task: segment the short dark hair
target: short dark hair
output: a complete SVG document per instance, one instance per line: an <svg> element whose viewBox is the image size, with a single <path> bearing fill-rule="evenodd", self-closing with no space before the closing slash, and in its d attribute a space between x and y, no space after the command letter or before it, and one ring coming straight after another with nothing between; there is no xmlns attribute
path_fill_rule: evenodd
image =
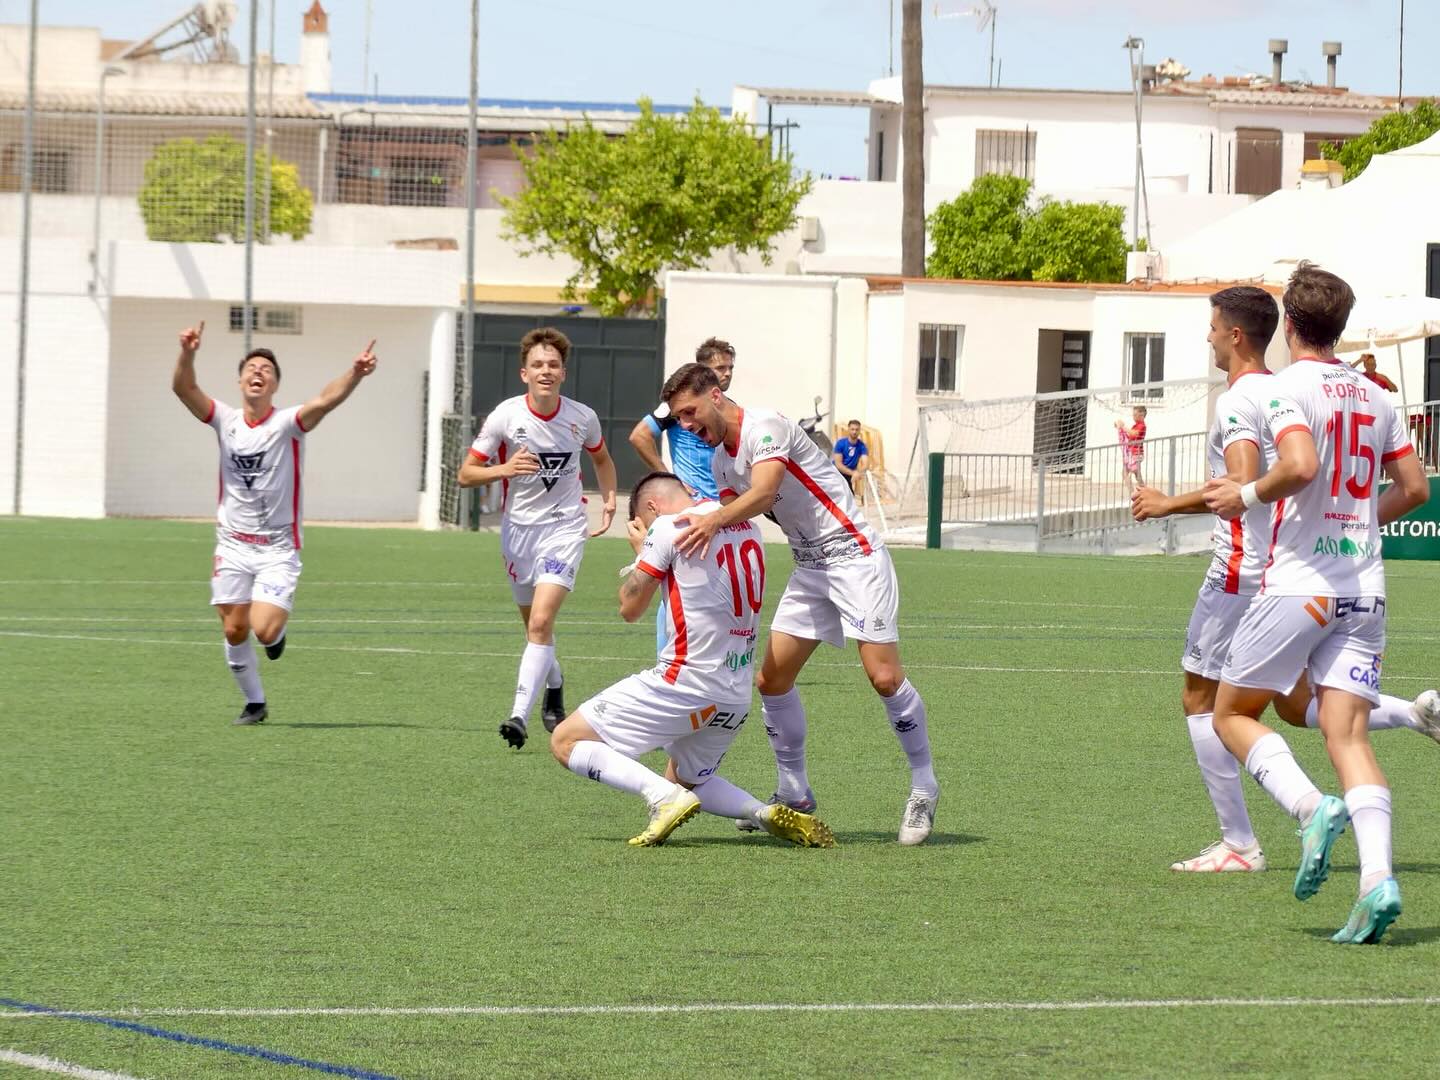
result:
<svg viewBox="0 0 1440 1080"><path fill-rule="evenodd" d="M719 380L713 369L699 362L684 365L675 371L666 381L661 392L661 397L667 404L677 395L683 393L693 393L702 394L713 388L719 388Z"/></svg>
<svg viewBox="0 0 1440 1080"><path fill-rule="evenodd" d="M1148 415L1148 410L1146 406L1140 405L1134 405L1132 411L1138 413L1143 417Z"/></svg>
<svg viewBox="0 0 1440 1080"><path fill-rule="evenodd" d="M1249 341L1263 352L1272 338L1279 321L1279 312L1273 296L1265 290L1254 286L1234 286L1213 293L1209 298L1211 305L1217 309L1227 326L1240 329Z"/></svg>
<svg viewBox="0 0 1440 1080"><path fill-rule="evenodd" d="M632 521L638 516L637 512L642 501L645 490L656 483L671 482L684 486L682 481L673 473L666 471L652 471L641 478L632 489L629 500L627 520Z"/></svg>
<svg viewBox="0 0 1440 1080"><path fill-rule="evenodd" d="M257 347L251 349L240 362L237 368L237 373L243 372L246 363L253 358L261 358L267 360L274 368L278 384L281 377L281 368L272 350L264 347Z"/></svg>
<svg viewBox="0 0 1440 1080"><path fill-rule="evenodd" d="M1296 336L1301 343L1323 349L1332 347L1342 335L1355 302L1353 290L1344 280L1310 262L1302 260L1290 278L1282 299L1285 314L1289 318Z"/></svg>
<svg viewBox="0 0 1440 1080"><path fill-rule="evenodd" d="M847 422L847 427L850 425L854 425L864 427L860 420L856 419L852 419Z"/></svg>
<svg viewBox="0 0 1440 1080"><path fill-rule="evenodd" d="M730 343L713 336L703 341L696 351L695 358L696 363L708 365L719 356L725 356L733 361L737 352Z"/></svg>
<svg viewBox="0 0 1440 1080"><path fill-rule="evenodd" d="M532 348L541 345L551 346L558 352L563 366L567 363L571 345L567 336L555 328L549 327L538 327L525 334L520 343L520 359L523 367L526 363L528 355Z"/></svg>

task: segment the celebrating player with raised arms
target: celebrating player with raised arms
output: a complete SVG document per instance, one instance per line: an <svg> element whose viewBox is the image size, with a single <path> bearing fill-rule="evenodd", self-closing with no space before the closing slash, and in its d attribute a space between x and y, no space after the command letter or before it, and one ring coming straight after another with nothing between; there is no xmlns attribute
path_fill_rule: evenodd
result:
<svg viewBox="0 0 1440 1080"><path fill-rule="evenodd" d="M1290 280L1283 298L1285 336L1294 362L1272 379L1263 405L1265 426L1276 447L1276 462L1260 479L1242 485L1227 477L1212 479L1206 486L1209 508L1228 520L1260 504L1272 505L1272 527L1259 592L1237 626L1215 701L1215 730L1233 754L1285 811L1301 823L1301 857L1293 892L1301 901L1313 896L1328 875L1331 848L1349 820L1354 823L1360 859L1359 896L1344 927L1331 940L1344 943L1374 943L1402 911L1391 859L1391 797L1367 735L1369 713L1378 702L1386 631L1386 599L1380 528L1425 502L1429 489L1399 416L1380 391L1334 358L1333 348L1344 329L1355 298L1349 286L1338 277L1302 261ZM1319 723L1345 797L1324 796L1301 770L1281 736L1257 722L1267 703L1294 685L1306 673L1319 702ZM1381 496L1382 471L1394 484Z"/></svg>
<svg viewBox="0 0 1440 1080"><path fill-rule="evenodd" d="M780 804L764 804L715 773L750 710L755 640L765 581L765 561L758 530L748 521L723 528L707 556L681 554L676 547L677 515L702 516L721 509L712 499L695 505L685 485L673 473L653 472L637 483L630 500L628 536L638 558L620 589L620 615L631 623L644 615L654 594L664 589L671 631L653 669L630 676L585 702L552 733L551 748L558 761L577 774L646 799L651 816L647 828L628 842L636 846L657 846L699 810L751 822L757 827L802 846L833 847L833 834L818 818ZM644 752L661 748L671 757L666 778L635 760Z"/></svg>
<svg viewBox="0 0 1440 1080"><path fill-rule="evenodd" d="M687 364L669 377L661 394L680 423L715 448L712 464L723 505L717 512L692 518L675 542L679 552L705 556L725 528L770 511L789 541L796 565L773 617L759 680L765 724L779 774L774 800L807 812L816 807L805 764L806 713L794 685L799 673L822 641L842 648L847 638L858 642L860 659L910 763L911 784L898 835L900 844L917 845L930 835L940 791L932 765L925 705L905 674L898 648L898 583L888 551L858 509L849 486L828 457L792 420L769 410L743 410L721 392L715 373L701 364Z"/></svg>
<svg viewBox="0 0 1440 1080"><path fill-rule="evenodd" d="M559 394L566 377L570 342L560 331L545 326L528 332L520 342L521 376L528 392L501 402L486 418L457 477L461 487L475 487L499 481L502 485L501 555L526 632L527 643L520 662L518 683L510 716L499 725L499 734L517 750L526 742L529 715L542 684L546 689L541 718L549 731L564 718L562 670L556 659L553 624L566 596L573 589L584 552L587 530L580 469L581 451L590 455L605 501L596 537L608 530L616 508L616 469L602 438L599 419L592 408Z"/></svg>
<svg viewBox="0 0 1440 1080"><path fill-rule="evenodd" d="M246 703L235 724L248 725L263 722L269 714L251 635L252 629L271 660L279 659L285 647L286 628L301 570L303 449L306 436L376 368L373 339L346 370L306 404L277 411L272 401L280 383L280 365L271 349L254 348L239 362L240 409L215 400L198 387L193 363L204 332L204 322L180 333L180 351L172 380L172 390L192 414L215 430L219 444L220 472L217 538L212 575L212 605L218 608L224 630L226 661Z"/></svg>

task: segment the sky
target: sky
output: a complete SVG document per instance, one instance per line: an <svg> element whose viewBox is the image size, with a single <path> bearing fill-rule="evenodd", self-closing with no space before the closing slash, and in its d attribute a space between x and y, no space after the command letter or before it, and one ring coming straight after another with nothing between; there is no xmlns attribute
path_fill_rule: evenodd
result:
<svg viewBox="0 0 1440 1080"><path fill-rule="evenodd" d="M479 84L481 96L551 100L687 103L697 95L710 104L729 106L733 84L859 90L891 71L890 0L731 0L718 4L676 0L480 0ZM1003 86L1126 90L1130 85L1123 41L1132 34L1144 38L1147 63L1173 56L1191 69L1193 78L1269 71L1268 38L1287 38L1284 77L1325 81L1321 41L1340 40L1339 83L1362 92L1395 93L1398 75L1401 0L997 0L996 56ZM469 63L469 4L464 0L368 0L373 13L368 67L382 94L466 95ZM989 39L965 11L981 0L923 0L924 73L927 84L986 85ZM777 108L775 119L795 122L790 141L798 165L822 176L864 175L866 118L862 109ZM39 0L41 25L99 26L106 37L133 39L147 34L188 8L184 0ZM1440 45L1440 2L1409 0L1405 5L1405 94L1440 94L1440 66L1424 62ZM364 84L366 0L321 0L330 15L335 91L359 92ZM276 0L276 54L282 63L298 61L301 15L311 0ZM23 23L28 17L29 0L0 0L0 22ZM232 37L245 54L250 0L242 0ZM266 51L271 0L260 0L260 51ZM899 71L899 0L894 0L894 71Z"/></svg>

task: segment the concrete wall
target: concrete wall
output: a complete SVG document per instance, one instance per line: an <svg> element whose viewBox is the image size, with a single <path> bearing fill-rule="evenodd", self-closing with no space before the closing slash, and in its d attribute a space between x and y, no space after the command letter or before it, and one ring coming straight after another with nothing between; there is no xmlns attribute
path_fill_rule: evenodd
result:
<svg viewBox="0 0 1440 1080"><path fill-rule="evenodd" d="M255 335L254 342L274 349L284 372L277 407L301 403L342 371L373 336L380 366L306 441L305 508L309 520L407 521L417 519L423 431L422 381L430 361L433 316L424 309L305 304L302 335ZM229 302L164 299L117 299L112 310L105 510L111 514L149 516L205 516L214 512L217 443L213 432L196 421L169 391L179 329L203 319L208 324L196 371L204 391L235 406L240 401L235 368L241 356L242 334L227 331Z"/></svg>

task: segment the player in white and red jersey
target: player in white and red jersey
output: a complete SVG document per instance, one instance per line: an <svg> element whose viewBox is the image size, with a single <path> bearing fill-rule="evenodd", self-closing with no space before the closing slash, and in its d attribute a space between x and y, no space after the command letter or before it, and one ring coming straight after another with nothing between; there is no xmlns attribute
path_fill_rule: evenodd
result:
<svg viewBox="0 0 1440 1080"><path fill-rule="evenodd" d="M526 632L527 643L520 662L518 684L509 718L501 723L498 731L508 745L518 749L526 742L529 714L542 684L546 690L541 716L548 732L564 717L562 673L555 654L554 622L567 594L573 589L583 556L587 527L580 468L581 452L590 456L604 497L602 520L594 536L607 532L615 512L616 472L593 408L560 395L571 344L562 332L546 327L529 331L520 342L521 376L528 393L502 401L486 418L457 476L460 487L471 488L499 481L502 486L501 555Z"/></svg>
<svg viewBox="0 0 1440 1080"><path fill-rule="evenodd" d="M1378 704L1386 603L1379 528L1425 502L1429 488L1398 415L1383 395L1334 358L1333 348L1344 329L1355 298L1347 283L1303 261L1291 278L1283 298L1286 340L1294 362L1270 381L1271 395L1264 402L1265 424L1276 446L1276 462L1260 479L1241 485L1228 478L1211 479L1206 487L1208 505L1227 520L1260 503L1273 504L1272 529L1259 592L1237 627L1217 692L1214 728L1229 749L1284 810L1301 822L1302 852L1293 892L1302 901L1313 895L1328 875L1331 848L1349 820L1354 822L1361 863L1359 897L1346 924L1331 940L1344 943L1376 942L1402 909L1391 862L1390 791L1368 740L1368 713ZM1298 765L1281 737L1257 721L1270 700L1294 684L1306 673L1319 701L1319 722L1345 797L1323 796ZM1382 470L1394 482L1382 497L1378 486Z"/></svg>
<svg viewBox="0 0 1440 1080"><path fill-rule="evenodd" d="M856 505L850 486L831 461L793 421L769 410L743 410L721 392L714 372L702 365L689 363L668 378L661 395L679 422L716 448L711 462L724 507L715 513L696 518L676 542L683 553L703 555L723 528L769 512L786 533L796 564L772 621L759 681L765 724L780 775L774 800L805 811L815 808L805 766L806 713L793 684L802 668L822 641L843 648L846 639L857 640L861 662L884 707L911 767L911 786L898 837L901 844L920 844L931 832L940 790L933 769L924 702L906 677L898 647L898 584L889 553Z"/></svg>
<svg viewBox="0 0 1440 1080"><path fill-rule="evenodd" d="M247 703L235 723L245 725L263 722L269 714L251 635L252 630L273 661L284 651L286 628L301 568L303 451L305 437L330 412L342 403L376 366L373 339L346 371L305 404L277 411L272 403L280 381L280 367L271 349L253 348L239 364L239 384L243 405L238 409L212 398L198 387L193 364L204 330L204 322L180 333L180 350L171 388L193 415L216 430L220 453L218 525L212 575L212 605L218 608L223 625L227 663Z"/></svg>
<svg viewBox="0 0 1440 1080"><path fill-rule="evenodd" d="M680 555L675 545L677 515L704 515L721 509L713 500L694 505L686 486L671 472L651 472L636 485L630 500L628 535L637 558L619 592L621 616L631 623L644 615L654 594L663 590L671 632L653 669L632 675L585 702L552 733L551 748L558 761L577 774L645 798L651 811L647 828L628 842L637 846L656 846L700 810L746 821L802 846L834 846L833 834L820 819L780 804L764 804L715 773L749 713L754 670L754 650L765 581L765 560L758 530L748 521L723 527L709 555ZM665 778L636 761L641 754L662 747L671 759Z"/></svg>

